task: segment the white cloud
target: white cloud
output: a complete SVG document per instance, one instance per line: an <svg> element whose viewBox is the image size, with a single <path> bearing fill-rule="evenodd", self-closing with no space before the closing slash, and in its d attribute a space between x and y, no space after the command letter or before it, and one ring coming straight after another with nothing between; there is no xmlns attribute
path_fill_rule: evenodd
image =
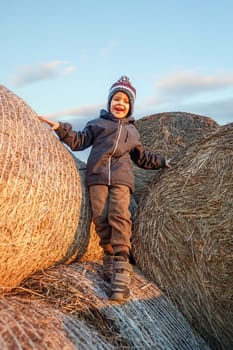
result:
<svg viewBox="0 0 233 350"><path fill-rule="evenodd" d="M213 101L203 102L198 102L190 104L184 105L184 109L185 108L200 114L211 117L213 119L218 123L222 125L233 122L233 98L229 98L225 99L220 99Z"/></svg>
<svg viewBox="0 0 233 350"><path fill-rule="evenodd" d="M45 80L54 79L64 75L68 75L69 74L75 70L74 66L69 65L69 62L65 61L53 61L51 62L43 63L39 63L34 65L22 67L15 75L12 80L13 85L16 86L21 86L30 84L34 83L38 81Z"/></svg>
<svg viewBox="0 0 233 350"><path fill-rule="evenodd" d="M177 99L174 101L169 99L162 101L157 100L157 104L148 104L146 100L137 109L135 115L137 119L142 117L148 115L165 112L173 112L178 111L192 113L201 115L212 118L214 120L219 124L222 125L233 122L233 98L217 99L210 101L198 101L189 102Z"/></svg>
<svg viewBox="0 0 233 350"><path fill-rule="evenodd" d="M68 75L77 69L76 68L75 66L69 66L65 68L64 67L63 74L64 75Z"/></svg>
<svg viewBox="0 0 233 350"><path fill-rule="evenodd" d="M195 71L179 71L175 73L168 76L156 83L156 87L158 90L159 94L168 95L192 96L198 94L205 92L215 91L224 89L229 87L233 87L233 72L228 73L226 72L220 74L210 75L202 75Z"/></svg>
<svg viewBox="0 0 233 350"><path fill-rule="evenodd" d="M138 117L158 113L165 112L180 111L203 115L210 117L221 125L233 122L233 93L233 72L227 72L209 75L202 75L195 71L179 71L162 79L155 84L156 89L153 96L142 101L136 110Z"/></svg>
<svg viewBox="0 0 233 350"><path fill-rule="evenodd" d="M85 106L86 105L79 107L71 109L69 109L57 112L47 115L50 118L66 117L69 116L69 118L76 119L80 119L88 117L89 118L94 118L98 116L99 114L100 109L103 108L103 105L91 105Z"/></svg>

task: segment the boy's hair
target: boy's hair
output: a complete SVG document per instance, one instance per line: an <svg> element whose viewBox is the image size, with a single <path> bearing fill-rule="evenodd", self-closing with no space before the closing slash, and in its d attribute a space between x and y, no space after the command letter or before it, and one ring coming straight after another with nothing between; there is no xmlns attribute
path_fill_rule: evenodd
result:
<svg viewBox="0 0 233 350"><path fill-rule="evenodd" d="M110 108L111 100L114 94L119 91L126 93L129 98L130 103L130 107L128 115L129 116L133 114L134 107L134 103L136 98L136 90L132 85L128 77L126 76L122 76L119 80L112 85L109 91L107 106L108 111L110 111Z"/></svg>

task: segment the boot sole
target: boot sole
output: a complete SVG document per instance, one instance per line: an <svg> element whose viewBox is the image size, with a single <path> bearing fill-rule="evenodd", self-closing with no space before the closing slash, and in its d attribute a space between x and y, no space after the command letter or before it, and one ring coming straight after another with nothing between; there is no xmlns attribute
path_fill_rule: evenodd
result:
<svg viewBox="0 0 233 350"><path fill-rule="evenodd" d="M109 297L109 300L114 301L125 301L129 299L130 297L130 292L129 292L126 294L118 292L116 292L112 293Z"/></svg>

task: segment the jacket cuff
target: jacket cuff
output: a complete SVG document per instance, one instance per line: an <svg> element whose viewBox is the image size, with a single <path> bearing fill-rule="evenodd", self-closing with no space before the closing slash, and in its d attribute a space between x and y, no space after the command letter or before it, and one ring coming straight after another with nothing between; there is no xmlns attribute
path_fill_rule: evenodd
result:
<svg viewBox="0 0 233 350"><path fill-rule="evenodd" d="M161 166L162 168L166 167L166 158L165 157L161 157L161 163L162 165Z"/></svg>
<svg viewBox="0 0 233 350"><path fill-rule="evenodd" d="M67 131L67 129L66 125L64 123L60 122L59 123L59 127L55 130L54 130L55 132L58 136L60 140L64 139L66 137L68 129Z"/></svg>

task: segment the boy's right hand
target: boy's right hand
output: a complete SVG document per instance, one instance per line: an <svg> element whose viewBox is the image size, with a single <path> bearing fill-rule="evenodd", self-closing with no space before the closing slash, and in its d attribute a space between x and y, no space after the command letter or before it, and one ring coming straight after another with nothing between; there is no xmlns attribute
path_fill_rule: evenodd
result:
<svg viewBox="0 0 233 350"><path fill-rule="evenodd" d="M42 116L38 116L38 119L43 122L44 122L50 126L52 130L54 130L58 129L59 125L59 123L46 118Z"/></svg>

